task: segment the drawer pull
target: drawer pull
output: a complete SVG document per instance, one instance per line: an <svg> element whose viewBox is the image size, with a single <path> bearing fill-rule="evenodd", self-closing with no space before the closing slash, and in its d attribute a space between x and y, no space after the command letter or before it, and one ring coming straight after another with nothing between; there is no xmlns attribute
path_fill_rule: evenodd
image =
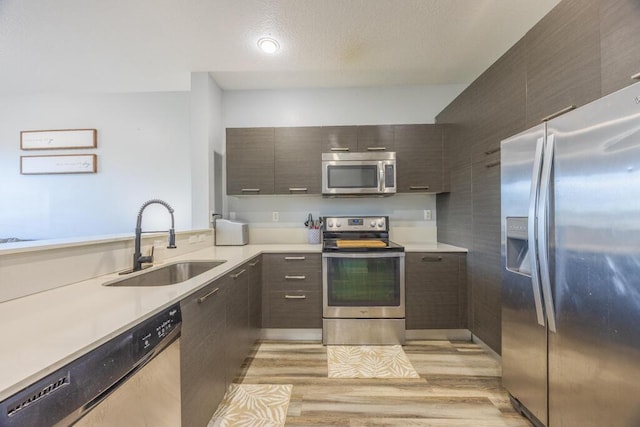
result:
<svg viewBox="0 0 640 427"><path fill-rule="evenodd" d="M306 295L285 295L284 299L306 299Z"/></svg>
<svg viewBox="0 0 640 427"><path fill-rule="evenodd" d="M351 150L347 147L333 147L335 148L330 148L330 151L335 152L347 152Z"/></svg>
<svg viewBox="0 0 640 427"><path fill-rule="evenodd" d="M197 299L197 303L200 304L204 302L204 301L218 292L219 292L219 288L215 288L210 292Z"/></svg>
<svg viewBox="0 0 640 427"><path fill-rule="evenodd" d="M304 260L307 258L304 256L285 256L284 259L287 260Z"/></svg>
<svg viewBox="0 0 640 427"><path fill-rule="evenodd" d="M638 73L633 75L632 74L631 79L635 80L639 80L640 78L640 73Z"/></svg>
<svg viewBox="0 0 640 427"><path fill-rule="evenodd" d="M500 147L496 147L498 148L495 148L485 151L485 155L490 155L496 153L500 151Z"/></svg>
<svg viewBox="0 0 640 427"><path fill-rule="evenodd" d="M306 276L304 275L285 275L285 280L306 280Z"/></svg>
<svg viewBox="0 0 640 427"><path fill-rule="evenodd" d="M246 272L246 269L244 269L235 274L233 274L229 277L233 277L231 278L236 279L240 276Z"/></svg>
<svg viewBox="0 0 640 427"><path fill-rule="evenodd" d="M241 188L241 192L254 192L252 193L260 192L260 188L243 188L242 190Z"/></svg>
<svg viewBox="0 0 640 427"><path fill-rule="evenodd" d="M289 192L306 192L309 190L305 187L301 187L297 188L294 187L290 188L289 187Z"/></svg>
<svg viewBox="0 0 640 427"><path fill-rule="evenodd" d="M430 187L427 185L425 186L410 186L409 189L412 190L418 190L416 191L423 190L429 190Z"/></svg>
<svg viewBox="0 0 640 427"><path fill-rule="evenodd" d="M257 260L253 263L249 263L249 266L254 267L260 263L260 260Z"/></svg>
<svg viewBox="0 0 640 427"><path fill-rule="evenodd" d="M500 165L500 161L494 161L496 162L492 162L485 165L486 168L490 168Z"/></svg>
<svg viewBox="0 0 640 427"><path fill-rule="evenodd" d="M386 147L367 147L367 151L384 151L388 148Z"/></svg>
<svg viewBox="0 0 640 427"><path fill-rule="evenodd" d="M566 107L541 119L541 122L545 122L551 120L572 110L576 108L576 106L574 105L570 105Z"/></svg>
<svg viewBox="0 0 640 427"><path fill-rule="evenodd" d="M440 262L444 259L443 258L442 256L433 257L435 256L426 256L422 258L423 263L424 262Z"/></svg>

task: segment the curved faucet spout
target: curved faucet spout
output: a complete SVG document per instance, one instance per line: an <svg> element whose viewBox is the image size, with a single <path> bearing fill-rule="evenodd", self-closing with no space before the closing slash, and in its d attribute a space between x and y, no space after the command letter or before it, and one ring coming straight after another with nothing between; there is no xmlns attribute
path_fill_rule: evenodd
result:
<svg viewBox="0 0 640 427"><path fill-rule="evenodd" d="M174 216L174 209L165 201L158 199L151 199L144 203L141 207L138 213L135 232L135 247L133 259L133 271L138 271L142 269L142 264L153 262L153 254L150 256L142 256L141 251L141 239L142 231L141 226L143 213L146 207L152 204L159 204L167 208L171 216L171 227L168 231L169 234L168 239L168 244L167 248L172 249L176 248L175 241Z"/></svg>

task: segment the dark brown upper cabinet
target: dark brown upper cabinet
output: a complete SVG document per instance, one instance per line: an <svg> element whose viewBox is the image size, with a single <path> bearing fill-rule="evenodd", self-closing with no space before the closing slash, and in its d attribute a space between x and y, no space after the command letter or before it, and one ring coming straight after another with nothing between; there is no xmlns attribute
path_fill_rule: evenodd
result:
<svg viewBox="0 0 640 427"><path fill-rule="evenodd" d="M261 195L274 193L274 157L275 133L274 128L228 128L226 134L226 159L227 195Z"/></svg>
<svg viewBox="0 0 640 427"><path fill-rule="evenodd" d="M394 129L392 125L370 125L368 126L357 126L357 146L359 152L365 152L386 151L391 152L395 151L394 136Z"/></svg>
<svg viewBox="0 0 640 427"><path fill-rule="evenodd" d="M321 194L321 156L323 147L327 140L326 131L321 127L289 127L285 128L275 128L275 194Z"/></svg>
<svg viewBox="0 0 640 427"><path fill-rule="evenodd" d="M617 0L615 1L602 1L600 10L602 71L602 96L606 95L618 90L638 81L630 78L640 72L640 2L636 0Z"/></svg>
<svg viewBox="0 0 640 427"><path fill-rule="evenodd" d="M397 159L397 192L402 193L443 192L443 134L442 127L434 124L420 124L416 125L394 125L394 140Z"/></svg>
<svg viewBox="0 0 640 427"><path fill-rule="evenodd" d="M533 28L524 38L527 51L527 92L526 107L527 127L538 124L546 117L570 107L578 107L601 97L601 54L600 43L599 0L563 0L537 24Z"/></svg>
<svg viewBox="0 0 640 427"><path fill-rule="evenodd" d="M322 153L337 152L358 152L358 135L356 126L329 126L323 128L325 133L325 139L322 145Z"/></svg>

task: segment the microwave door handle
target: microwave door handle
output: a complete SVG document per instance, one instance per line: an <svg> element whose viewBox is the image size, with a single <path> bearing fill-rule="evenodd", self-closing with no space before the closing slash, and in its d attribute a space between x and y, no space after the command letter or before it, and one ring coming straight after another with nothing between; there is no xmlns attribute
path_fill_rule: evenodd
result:
<svg viewBox="0 0 640 427"><path fill-rule="evenodd" d="M385 173L384 169L385 169L383 164L379 164L379 192L382 193L384 188L385 177Z"/></svg>

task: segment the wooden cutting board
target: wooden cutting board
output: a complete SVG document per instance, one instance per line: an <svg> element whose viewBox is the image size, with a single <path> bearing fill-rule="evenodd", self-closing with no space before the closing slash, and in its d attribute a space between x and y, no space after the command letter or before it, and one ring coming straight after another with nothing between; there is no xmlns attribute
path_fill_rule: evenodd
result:
<svg viewBox="0 0 640 427"><path fill-rule="evenodd" d="M385 247L387 246L385 242L378 240L337 240L336 244L340 248L368 247L372 248L381 247Z"/></svg>

